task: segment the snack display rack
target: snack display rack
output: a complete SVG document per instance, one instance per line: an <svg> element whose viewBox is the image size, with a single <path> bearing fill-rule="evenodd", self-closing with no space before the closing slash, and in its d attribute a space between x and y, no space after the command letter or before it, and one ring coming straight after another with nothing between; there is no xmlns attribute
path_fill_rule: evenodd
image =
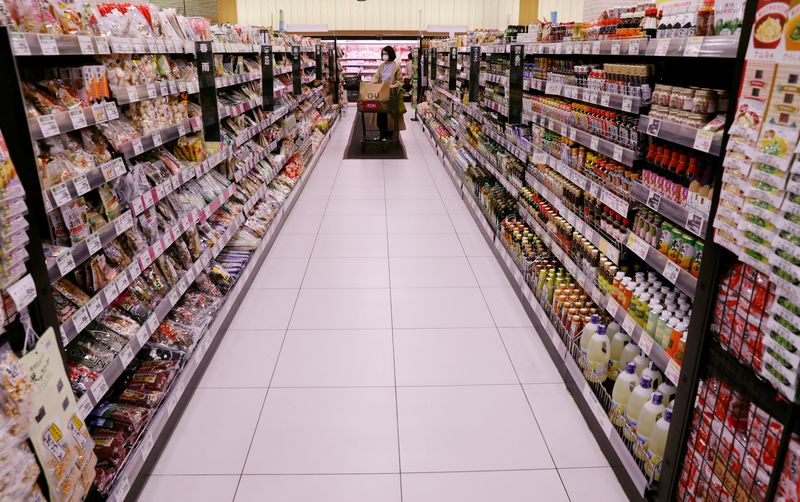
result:
<svg viewBox="0 0 800 502"><path fill-rule="evenodd" d="M421 49L419 84L429 99L417 109L424 120L422 127L506 273L604 453L631 500L693 500L697 497L725 492L759 500L790 492L797 455L798 406L787 396L735 358L736 350L710 342L720 324L718 298L727 286L754 271L722 274L738 260L715 241L715 216L728 162L723 166L741 78L745 75L744 59L756 13L756 3L742 3L741 35L560 41L523 32L515 42L459 37ZM584 318L566 311L574 301L599 311L602 324L612 325L639 349L636 365L677 388L663 387L672 394L668 441L662 452L652 452L612 396L613 383L598 377L580 337ZM678 118L661 98L665 88L681 93L685 85L704 103L706 96L716 96L716 115ZM646 301L662 289L667 298L678 297L684 305L684 320L669 324L671 341L653 333L649 324L664 303ZM644 284L645 306L628 306L617 273ZM704 167L687 179L659 162L656 151ZM665 227L690 247L685 258L662 247ZM712 418L714 413L739 417L734 427ZM623 369L612 359L608 371ZM570 300L558 296L566 286ZM697 431L714 430L712 439ZM753 459L771 468L756 467ZM725 407L738 405L737 414Z"/></svg>
<svg viewBox="0 0 800 502"><path fill-rule="evenodd" d="M112 36L94 36L87 25L74 34L20 32L0 27L0 57L7 69L1 78L7 93L0 125L3 134L4 212L3 325L0 342L8 341L17 353L36 344L36 335L53 326L78 417L86 436L81 441L91 454L78 488L92 500L124 500L139 487L142 469L154 462L205 367L327 143L340 111L335 44L308 38L279 35L250 26L211 26L207 20L182 18L173 11L144 4L126 12L117 6L100 6L96 19L119 14L136 19L138 32L133 36L122 26L103 26ZM54 501L77 495L73 483L51 478L62 468L40 458L43 473L37 483Z"/></svg>

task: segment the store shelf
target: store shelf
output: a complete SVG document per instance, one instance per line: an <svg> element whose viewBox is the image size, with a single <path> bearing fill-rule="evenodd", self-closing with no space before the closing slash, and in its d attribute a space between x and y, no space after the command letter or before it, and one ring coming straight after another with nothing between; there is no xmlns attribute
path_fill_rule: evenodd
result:
<svg viewBox="0 0 800 502"><path fill-rule="evenodd" d="M260 96L234 106L219 106L219 116L220 120L227 117L234 117L242 114L255 108L260 107L264 99Z"/></svg>
<svg viewBox="0 0 800 502"><path fill-rule="evenodd" d="M67 180L48 189L42 192L47 211L49 212L56 208L64 205L92 190L124 174L127 172L124 162L121 158L116 158L110 161Z"/></svg>
<svg viewBox="0 0 800 502"><path fill-rule="evenodd" d="M261 72L251 72L242 74L221 76L215 78L215 85L217 89L219 89L252 81L261 79Z"/></svg>
<svg viewBox="0 0 800 502"><path fill-rule="evenodd" d="M119 87L110 87L111 93L119 105L152 99L161 96L168 96L186 92L190 94L194 94L199 93L199 85L196 79L191 80L176 80L164 81L143 85Z"/></svg>
<svg viewBox="0 0 800 502"><path fill-rule="evenodd" d="M639 183L635 182L630 182L629 187L629 191L631 198L648 207L669 220L701 238L705 238L708 220L708 215L698 211L695 211L675 202L660 194L645 187Z"/></svg>
<svg viewBox="0 0 800 502"><path fill-rule="evenodd" d="M641 238L630 231L625 242L627 247L648 264L654 270L659 273L666 279L691 298L694 298L697 283L697 279L688 272L674 263L656 249L651 246Z"/></svg>
<svg viewBox="0 0 800 502"><path fill-rule="evenodd" d="M161 39L112 37L98 37L86 35L61 35L25 32L11 32L9 36L14 56L48 56L122 54L155 54L160 53L173 54L194 53L194 42L165 38Z"/></svg>
<svg viewBox="0 0 800 502"><path fill-rule="evenodd" d="M646 39L612 40L546 43L525 43L525 55L580 55L678 57L711 58L735 58L738 48L739 36L711 36L709 37L697 37L666 39ZM507 45L501 46L492 46L496 52L508 52Z"/></svg>
<svg viewBox="0 0 800 502"><path fill-rule="evenodd" d="M246 44L226 42L212 42L212 49L213 53L245 54L258 53L260 52L260 44Z"/></svg>
<svg viewBox="0 0 800 502"><path fill-rule="evenodd" d="M524 114L524 118L551 131L578 143L594 151L607 156L627 166L632 167L637 157L637 153L633 150L622 146L579 129L573 127L554 119L547 118L527 110Z"/></svg>
<svg viewBox="0 0 800 502"><path fill-rule="evenodd" d="M28 119L28 126L32 139L37 140L85 128L118 118L119 114L116 104L112 102L106 102L101 104L96 104L89 107L82 107L67 111L57 112Z"/></svg>
<svg viewBox="0 0 800 502"><path fill-rule="evenodd" d="M622 479L627 479L630 484L626 488L635 492L640 496L644 495L648 483L635 460L611 422L605 410L589 384L585 380L580 369L571 357L567 348L549 317L539 304L515 261L502 244L502 239L498 239L494 231L488 224L474 197L465 185L460 185L453 174L449 173L457 188L461 189L463 198L473 218L481 229L482 233L504 270L516 292L537 328L540 337L545 343L552 358L560 365L559 370L575 391L571 393L583 416L618 475ZM433 135L429 125L426 123L422 126L438 154L442 149ZM440 155L446 172L456 168L445 155Z"/></svg>
<svg viewBox="0 0 800 502"><path fill-rule="evenodd" d="M597 90L591 90L587 88L578 86L568 85L558 82L532 78L530 81L530 87L543 92L548 95L555 95L574 100L597 105L604 107L638 115L642 106L641 98L620 94Z"/></svg>
<svg viewBox="0 0 800 502"><path fill-rule="evenodd" d="M721 154L722 133L712 133L666 120L643 115L639 118L638 131L667 141L699 151L717 156Z"/></svg>
<svg viewBox="0 0 800 502"><path fill-rule="evenodd" d="M202 127L202 123L199 117L194 117L191 119L187 120L180 124L169 126L149 134L144 135L122 145L119 151L128 160L141 154L174 140L191 132L201 131Z"/></svg>
<svg viewBox="0 0 800 502"><path fill-rule="evenodd" d="M465 142L464 145L478 163L490 172L515 199L517 198L519 194L520 184L509 179L496 168L493 163L471 145Z"/></svg>
<svg viewBox="0 0 800 502"><path fill-rule="evenodd" d="M190 388L197 370L208 362L206 355L210 347L223 336L249 286L289 215L308 178L313 171L333 132L338 124L334 122L311 162L290 194L233 287L224 300L224 304L218 311L214 320L201 338L176 380L171 387L138 443L130 450L126 463L121 469L109 494L106 502L124 502L132 484L151 460L151 454L156 441L167 428L170 421L177 419L179 414L174 413L179 403L189 398L185 389ZM198 271L205 267L208 261L201 259L200 263L206 262Z"/></svg>

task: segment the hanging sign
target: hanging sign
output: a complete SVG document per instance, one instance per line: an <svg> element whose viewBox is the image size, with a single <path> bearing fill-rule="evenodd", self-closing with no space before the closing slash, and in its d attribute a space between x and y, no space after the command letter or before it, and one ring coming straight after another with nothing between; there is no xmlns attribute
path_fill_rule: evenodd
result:
<svg viewBox="0 0 800 502"><path fill-rule="evenodd" d="M511 49L510 60L509 104L509 112L508 119L510 123L517 124L521 122L522 116L522 101L524 62L524 45L513 45Z"/></svg>

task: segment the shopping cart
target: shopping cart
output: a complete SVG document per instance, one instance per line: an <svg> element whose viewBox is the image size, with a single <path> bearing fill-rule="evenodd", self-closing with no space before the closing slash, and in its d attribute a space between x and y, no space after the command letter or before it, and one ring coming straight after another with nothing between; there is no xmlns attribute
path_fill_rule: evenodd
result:
<svg viewBox="0 0 800 502"><path fill-rule="evenodd" d="M384 151L390 146L395 146L399 144L399 125L401 116L400 109L403 92L397 86L390 88L389 99L385 101L365 100L359 100L357 103L357 109L361 116L362 128L361 151L364 152L368 146L380 146ZM376 114L379 113L387 113L387 124L391 129L392 137L383 139L377 137L380 130L368 127L367 114ZM388 122L393 120L393 127Z"/></svg>

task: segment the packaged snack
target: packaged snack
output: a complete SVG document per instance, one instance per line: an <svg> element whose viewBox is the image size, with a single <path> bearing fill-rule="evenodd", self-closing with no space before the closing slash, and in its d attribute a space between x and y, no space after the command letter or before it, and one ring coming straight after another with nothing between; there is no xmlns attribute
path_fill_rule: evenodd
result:
<svg viewBox="0 0 800 502"><path fill-rule="evenodd" d="M140 431L151 415L151 410L141 407L118 403L109 403L105 402L98 405L91 413L91 417L108 418L118 422L123 422L130 425L135 432ZM105 457L96 451L98 457ZM93 435L94 439L97 444L97 438Z"/></svg>

